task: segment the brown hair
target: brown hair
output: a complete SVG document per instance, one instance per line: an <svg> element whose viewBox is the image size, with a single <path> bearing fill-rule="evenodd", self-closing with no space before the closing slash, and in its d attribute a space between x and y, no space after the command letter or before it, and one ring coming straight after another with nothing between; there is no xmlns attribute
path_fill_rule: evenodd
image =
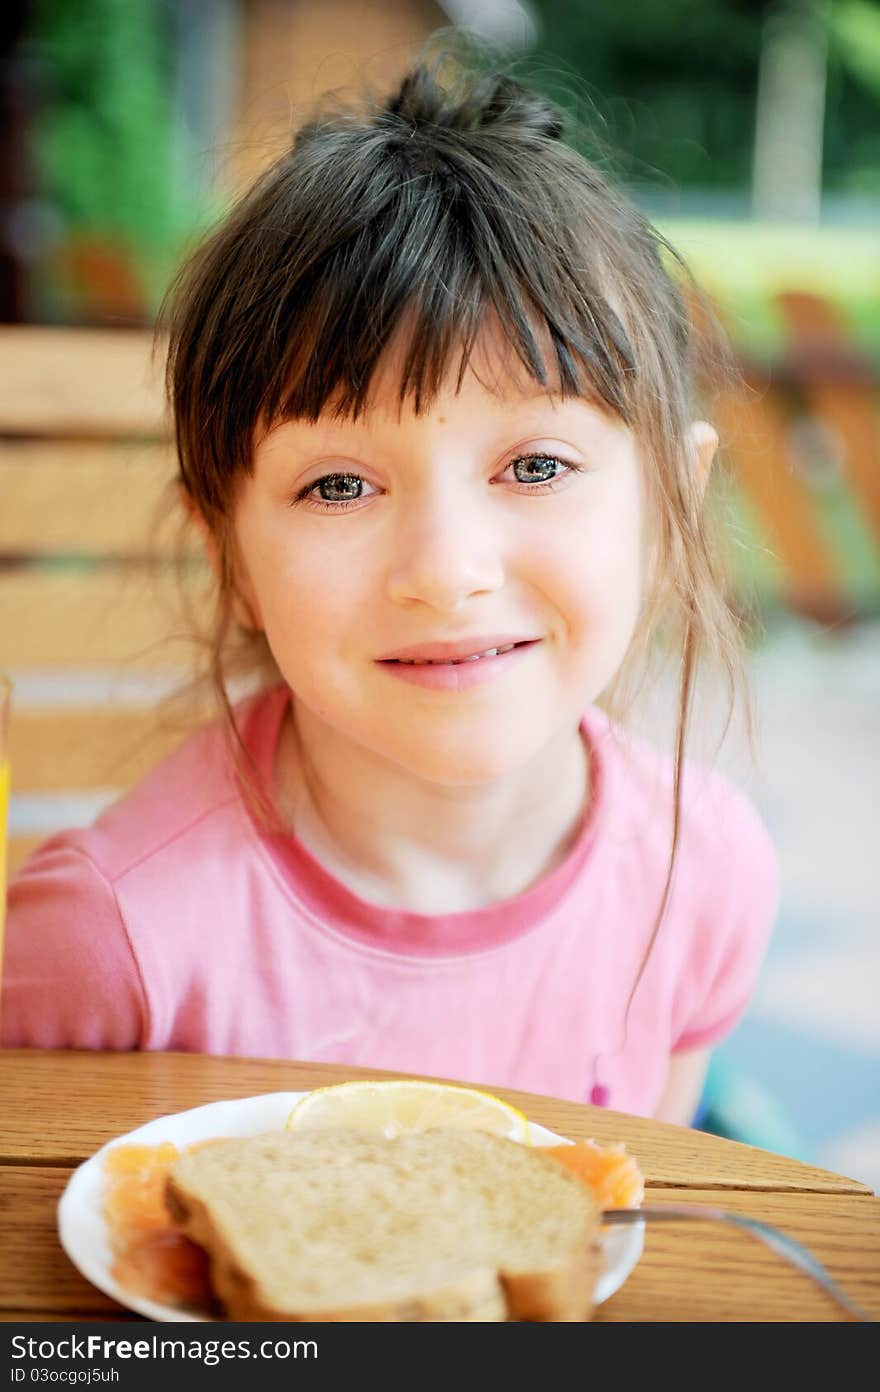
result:
<svg viewBox="0 0 880 1392"><path fill-rule="evenodd" d="M461 380L485 316L492 313L524 367L543 386L550 380L541 344L552 344L552 372L564 395L589 395L633 429L647 459L648 514L654 519L655 580L631 649L632 658L647 652L657 631L681 660L670 863L647 960L669 896L678 842L683 758L696 664L704 650L719 658L733 681L740 671L738 619L728 605L707 534L700 482L687 448L687 429L694 418L695 342L684 297L664 262L683 269L673 250L592 164L564 142L565 119L556 107L506 75L463 73L449 86L420 63L390 99L361 111L337 106L313 118L184 268L163 316L169 331L168 381L183 486L210 528L219 554L220 588L212 667L215 689L231 718L222 660L224 641L231 633L234 569L230 519L237 480L252 469L252 439L260 422L297 417L315 420L327 407L356 416L364 410L375 369L398 330L407 330L399 397L424 410L455 361Z"/></svg>

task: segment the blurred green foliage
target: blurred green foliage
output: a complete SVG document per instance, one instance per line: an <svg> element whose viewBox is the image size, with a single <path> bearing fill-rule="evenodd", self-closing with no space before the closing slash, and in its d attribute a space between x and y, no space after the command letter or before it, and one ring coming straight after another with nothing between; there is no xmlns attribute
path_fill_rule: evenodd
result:
<svg viewBox="0 0 880 1392"><path fill-rule="evenodd" d="M601 142L616 154L619 171L627 180L663 188L693 185L716 190L746 189L750 183L758 70L765 16L771 4L738 0L577 0L530 0L542 26L538 43L527 62L537 84L549 95L588 119ZM880 193L880 8L875 0L787 0L815 13L826 29L828 48L823 182L826 191Z"/></svg>
<svg viewBox="0 0 880 1392"><path fill-rule="evenodd" d="M528 60L535 80L554 100L577 113L616 157L619 173L633 181L732 187L745 187L749 181L756 77L761 35L760 6L743 6L727 0L639 0L637 7L614 0L584 0L577 5L560 0L531 0L542 26L538 44Z"/></svg>
<svg viewBox="0 0 880 1392"><path fill-rule="evenodd" d="M825 157L830 181L846 191L880 193L880 7L875 0L833 0L828 11L830 43L829 88L826 106Z"/></svg>
<svg viewBox="0 0 880 1392"><path fill-rule="evenodd" d="M192 230L197 213L187 187L173 177L174 107L174 57L171 7L157 0L35 0L27 36L29 67L35 76L31 146L38 191L50 204L60 227L59 240L93 239L116 249L126 260L143 293L148 309L155 306L184 240ZM60 298L63 317L65 287L62 276L53 282L51 264L43 294Z"/></svg>

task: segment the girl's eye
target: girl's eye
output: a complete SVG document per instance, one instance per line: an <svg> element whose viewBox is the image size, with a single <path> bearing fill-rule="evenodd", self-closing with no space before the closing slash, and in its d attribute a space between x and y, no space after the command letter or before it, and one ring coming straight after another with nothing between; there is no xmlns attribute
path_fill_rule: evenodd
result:
<svg viewBox="0 0 880 1392"><path fill-rule="evenodd" d="M360 476L348 474L338 473L324 476L306 487L297 495L296 501L311 501L320 506L334 507L337 511L342 510L346 504L352 504L369 495L363 490L371 488Z"/></svg>
<svg viewBox="0 0 880 1392"><path fill-rule="evenodd" d="M529 485L549 485L562 478L568 473L576 471L577 467L555 456L539 453L517 457L508 467L517 483Z"/></svg>
<svg viewBox="0 0 880 1392"><path fill-rule="evenodd" d="M338 512L355 505L377 491L359 475L344 473L332 473L324 476L300 490L294 501L309 504L319 509ZM503 474L512 474L515 483L529 487L532 492L551 490L555 484L561 483L567 476L581 471L579 466L552 455L539 452L518 457L507 466Z"/></svg>

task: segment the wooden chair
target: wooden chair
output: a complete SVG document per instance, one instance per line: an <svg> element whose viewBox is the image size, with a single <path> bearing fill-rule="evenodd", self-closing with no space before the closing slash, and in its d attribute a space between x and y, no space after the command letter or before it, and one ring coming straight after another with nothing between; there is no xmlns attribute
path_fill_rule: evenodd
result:
<svg viewBox="0 0 880 1392"><path fill-rule="evenodd" d="M873 604L880 595L880 386L875 368L854 342L836 306L812 294L789 292L774 297L784 333L784 354L773 364L742 362L743 384L722 390L713 411L737 487L755 523L751 547L764 547L780 600L799 613L834 623L857 617L865 597L851 595L829 521L831 509L811 479L806 440L811 436L825 452L827 467L840 469L843 489L859 513L866 540L865 549L873 551Z"/></svg>
<svg viewBox="0 0 880 1392"><path fill-rule="evenodd" d="M149 333L5 326L0 331L0 665L14 681L10 747L13 792L10 819L10 872L35 845L57 827L90 818L104 802L135 780L183 734L162 716L164 693L184 681L192 651L179 620L177 640L167 641L176 611L176 581L171 532L157 523L157 512L176 472L163 406L160 365L153 367Z"/></svg>
<svg viewBox="0 0 880 1392"><path fill-rule="evenodd" d="M842 466L862 508L876 543L880 546L880 397L877 369L856 346L837 306L820 296L797 292L782 292L775 299L786 333L789 364L806 407L835 433L842 447Z"/></svg>

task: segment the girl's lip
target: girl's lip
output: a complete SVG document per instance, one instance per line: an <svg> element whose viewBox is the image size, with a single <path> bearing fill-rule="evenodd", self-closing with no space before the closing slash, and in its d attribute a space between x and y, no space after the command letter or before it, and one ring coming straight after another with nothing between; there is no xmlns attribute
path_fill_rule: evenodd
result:
<svg viewBox="0 0 880 1392"><path fill-rule="evenodd" d="M383 659L379 665L392 676L407 683L426 689L453 692L467 690L480 685L503 673L522 660L528 650L534 646L538 640L529 640L521 642L507 651L490 656L481 656L469 661L437 660L421 663L411 661Z"/></svg>
<svg viewBox="0 0 880 1392"><path fill-rule="evenodd" d="M489 634L451 641L430 642L397 650L377 660L384 662L445 662L462 661L495 649L528 644L538 640L514 634Z"/></svg>

